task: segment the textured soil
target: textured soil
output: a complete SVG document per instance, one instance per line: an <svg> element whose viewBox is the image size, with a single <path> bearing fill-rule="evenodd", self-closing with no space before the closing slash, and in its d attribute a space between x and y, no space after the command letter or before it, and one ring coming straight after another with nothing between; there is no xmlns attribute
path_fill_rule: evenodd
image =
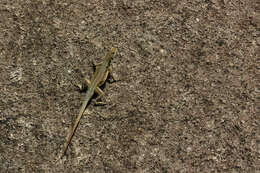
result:
<svg viewBox="0 0 260 173"><path fill-rule="evenodd" d="M33 172L47 172L126 173L191 173L195 172L260 173L260 69L260 3L255 0L179 0L110 0L106 1L88 0L35 0L19 1L1 0L0 5L0 162L0 172L8 173ZM103 88L105 95L103 99L107 104L103 106L95 106L92 102L87 108L64 158L57 160L61 154L67 137L73 125L85 95L73 85L75 81L84 76L90 78L93 72L91 64L102 61L104 56L111 47L117 47L117 53L111 65L116 76L120 81L106 84Z"/></svg>

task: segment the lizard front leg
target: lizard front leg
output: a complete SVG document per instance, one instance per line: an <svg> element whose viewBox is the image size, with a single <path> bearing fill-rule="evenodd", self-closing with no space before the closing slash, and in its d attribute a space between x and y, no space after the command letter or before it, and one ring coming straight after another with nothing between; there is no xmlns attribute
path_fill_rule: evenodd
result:
<svg viewBox="0 0 260 173"><path fill-rule="evenodd" d="M111 81L112 80L108 81L111 83L119 81L120 80L116 79L114 75L113 76L112 68L110 67L107 69L109 73L109 77L113 80Z"/></svg>

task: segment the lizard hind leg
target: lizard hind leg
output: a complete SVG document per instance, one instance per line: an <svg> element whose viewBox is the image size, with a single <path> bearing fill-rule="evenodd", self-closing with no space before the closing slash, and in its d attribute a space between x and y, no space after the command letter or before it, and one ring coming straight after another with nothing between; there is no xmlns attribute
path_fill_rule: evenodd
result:
<svg viewBox="0 0 260 173"><path fill-rule="evenodd" d="M94 100L94 104L97 105L105 105L105 103L100 101L98 101L102 99L100 98L104 96L104 92L99 88L101 87L96 87L95 91L98 95L96 99ZM86 78L85 77L85 81L89 88L90 84L91 86L91 81Z"/></svg>

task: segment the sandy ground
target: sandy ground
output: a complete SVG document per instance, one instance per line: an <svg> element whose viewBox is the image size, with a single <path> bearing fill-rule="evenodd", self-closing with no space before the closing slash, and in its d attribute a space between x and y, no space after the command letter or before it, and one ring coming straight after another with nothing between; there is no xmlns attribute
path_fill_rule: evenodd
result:
<svg viewBox="0 0 260 173"><path fill-rule="evenodd" d="M1 0L0 5L0 164L0 172L8 173L33 172L49 172L126 173L190 173L195 172L260 173L260 141L259 90L260 20L260 4L255 0L182 0L136 0L130 1L122 0L94 1L86 0L35 0L19 1ZM106 95L103 99L107 104L103 106L95 106L91 103L87 108L65 157L55 163L63 149L65 141L78 113L85 94L79 91L73 84L76 79L85 76L91 77L92 72L91 63L100 62L111 47L116 47L118 51L112 63L115 75L121 81L114 83L108 83L103 87Z"/></svg>

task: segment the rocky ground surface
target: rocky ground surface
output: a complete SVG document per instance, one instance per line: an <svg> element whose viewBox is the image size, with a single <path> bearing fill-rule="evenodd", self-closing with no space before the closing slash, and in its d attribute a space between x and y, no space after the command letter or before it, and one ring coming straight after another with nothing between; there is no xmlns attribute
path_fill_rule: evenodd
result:
<svg viewBox="0 0 260 173"><path fill-rule="evenodd" d="M128 173L188 173L197 172L260 173L260 144L259 87L260 23L260 4L255 0L250 1L234 0L135 0L131 1L121 0L100 1L96 0L36 0L18 1L1 0L0 5L0 164L0 172L10 173L31 172L49 172ZM118 51L112 63L115 75L121 80L104 86L105 95L104 100L107 104L103 106L95 106L91 103L87 108L65 157L56 161L63 149L65 141L78 113L85 93L79 91L73 84L77 76L91 76L92 72L91 63L100 62L111 47L116 47Z"/></svg>

